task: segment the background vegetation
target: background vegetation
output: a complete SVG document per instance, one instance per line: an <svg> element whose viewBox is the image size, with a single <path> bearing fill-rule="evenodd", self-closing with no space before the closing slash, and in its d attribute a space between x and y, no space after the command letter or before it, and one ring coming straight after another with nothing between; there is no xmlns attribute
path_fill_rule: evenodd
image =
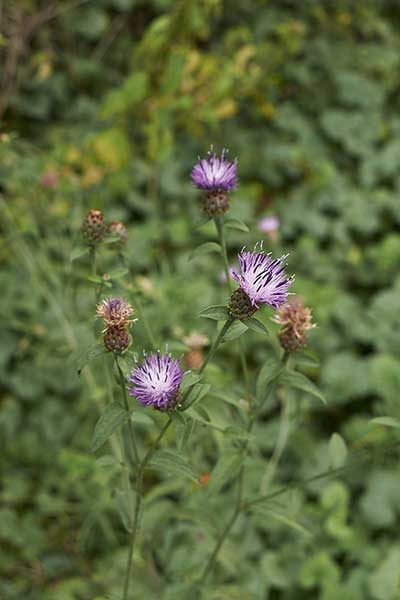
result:
<svg viewBox="0 0 400 600"><path fill-rule="evenodd" d="M213 336L214 323L196 317L200 309L226 300L219 257L208 254L189 262L187 257L197 244L216 238L212 223L196 229L200 214L197 193L190 182L191 163L213 143L239 157L240 182L230 213L250 225L250 233L230 230L228 241L232 263L239 248L261 239L273 253L290 252L290 272L296 272L295 289L312 308L317 325L309 345L321 364L305 361L302 370L320 386L327 400L327 408L306 394L290 392L297 402L289 441L275 485L318 473L329 465L329 440L336 431L346 442L350 457L361 449L365 458L343 476L292 490L273 504L239 520L222 550L206 596L215 599L394 600L400 598L399 450L381 451L399 438L398 428L370 424L373 417L400 419L400 291L399 176L400 6L395 0L303 0L105 0L49 2L22 0L0 3L1 114L0 155L1 249L0 434L2 479L0 519L0 596L6 600L76 600L118 598L128 543L112 489L120 471L105 447L93 454L89 449L99 407L117 390L98 359L77 376L77 359L93 342L94 289L88 257L79 253L79 226L89 207L103 210L108 220L122 219L129 228L126 275L111 244L101 247L98 270L108 274L103 289L130 299L139 294L159 346L167 342L174 353L188 352L183 338L194 330ZM203 567L223 522L229 518L234 491L228 480L216 495L209 492L207 481L219 458L232 455L234 443L209 427L197 427L187 445L177 424L167 435L168 446L182 448L201 483L165 468L154 469L146 478L146 531L135 558L137 580L131 598L186 598L186 585ZM214 391L203 403L213 423L223 427L234 425L232 411L240 408L241 376L234 345L225 346L207 375ZM254 433L261 454L247 473L256 487L278 436L280 390ZM243 337L253 373L276 351L271 340L250 331ZM140 424L142 448L153 438L160 416L145 410ZM259 217L277 214L282 222L277 241L257 230ZM149 346L147 332L140 323L134 328L136 350ZM271 313L265 310L261 318L269 327Z"/></svg>

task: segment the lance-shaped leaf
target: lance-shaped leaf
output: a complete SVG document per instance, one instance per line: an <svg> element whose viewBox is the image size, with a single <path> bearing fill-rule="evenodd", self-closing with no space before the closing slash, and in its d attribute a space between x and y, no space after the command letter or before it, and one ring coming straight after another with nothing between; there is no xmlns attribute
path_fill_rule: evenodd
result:
<svg viewBox="0 0 400 600"><path fill-rule="evenodd" d="M199 317L207 318L218 321L227 320L231 317L230 316L228 309L225 305L213 305L215 306L210 306L206 308L199 313Z"/></svg>
<svg viewBox="0 0 400 600"><path fill-rule="evenodd" d="M221 253L221 248L219 244L215 242L205 242L196 248L189 256L188 260L190 261L196 258L212 253Z"/></svg>
<svg viewBox="0 0 400 600"><path fill-rule="evenodd" d="M117 403L114 402L108 405L101 416L96 425L93 436L91 448L92 452L97 451L108 439L129 417L129 412L127 411Z"/></svg>
<svg viewBox="0 0 400 600"><path fill-rule="evenodd" d="M322 401L326 405L326 400L316 385L303 374L297 371L294 371L289 369L285 369L282 373L280 377L280 381L290 387L306 392Z"/></svg>

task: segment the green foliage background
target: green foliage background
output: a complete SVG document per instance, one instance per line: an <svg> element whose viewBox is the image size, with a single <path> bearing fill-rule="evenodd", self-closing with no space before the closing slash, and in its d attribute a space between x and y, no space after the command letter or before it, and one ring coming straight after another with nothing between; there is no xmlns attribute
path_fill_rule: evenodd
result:
<svg viewBox="0 0 400 600"><path fill-rule="evenodd" d="M0 596L6 600L74 600L118 598L127 548L126 534L117 512L113 486L120 472L105 450L89 453L98 404L108 401L108 391L118 393L99 360L77 377L75 360L93 341L94 293L87 256L69 260L79 240L79 226L89 207L101 208L109 219L122 219L129 227L128 259L132 274L122 277L111 246L103 246L98 260L102 271L111 273L111 290L128 297L137 288L160 346L168 342L173 353L185 352L183 337L195 329L213 336L213 323L196 318L200 309L226 300L218 257L210 254L188 263L187 256L199 243L216 238L211 224L195 229L201 211L189 175L193 161L213 143L239 157L240 185L233 198L231 215L248 222L251 232L230 231L228 241L232 263L239 249L265 237L257 228L258 217L276 213L282 222L278 241L263 241L272 253L289 252L290 271L296 273L295 289L313 309L317 326L309 342L321 365L303 364L303 371L320 385L328 404L326 408L305 394L290 392L296 399L295 421L277 481L310 476L328 467L330 435L337 431L346 441L350 453L363 448L372 459L384 444L398 440L398 429L371 425L370 418L387 415L400 420L400 245L399 174L400 6L395 0L303 0L94 0L82 3L3 2L1 32L2 84L0 158L2 234L1 249L0 432L2 478L0 520ZM208 599L252 599L395 600L400 598L399 451L394 449L384 457L362 462L347 476L294 490L269 507L240 519L222 551ZM230 514L235 490L227 483L216 496L184 476L160 468L146 478L146 515L139 552L135 556L137 579L131 598L187 598L187 582L200 570L213 546L216 533ZM222 349L207 376L216 391L203 402L214 423L224 428L234 424L232 402L240 413L241 374L234 345ZM197 475L211 473L218 460L232 455L235 443L210 428L197 428L187 446L178 425L168 434L168 447L181 449ZM261 454L247 466L250 487L255 489L278 437L279 393L254 433ZM254 374L276 350L271 341L250 331L243 337ZM154 436L159 415L144 411L140 428L143 449ZM149 347L144 328L135 326L135 348ZM22 44L15 62L12 52L17 38ZM266 309L261 318L268 325L271 314ZM45 185L50 172L56 185Z"/></svg>

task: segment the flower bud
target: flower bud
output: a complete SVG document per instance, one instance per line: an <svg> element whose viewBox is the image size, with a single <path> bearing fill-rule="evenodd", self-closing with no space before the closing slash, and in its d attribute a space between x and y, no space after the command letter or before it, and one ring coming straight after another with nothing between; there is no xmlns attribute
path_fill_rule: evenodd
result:
<svg viewBox="0 0 400 600"><path fill-rule="evenodd" d="M116 326L112 326L106 329L103 340L106 350L112 352L116 354L120 354L124 352L129 346L131 340L128 332L124 328Z"/></svg>
<svg viewBox="0 0 400 600"><path fill-rule="evenodd" d="M239 319L243 319L251 317L256 311L257 307L253 305L250 298L247 294L242 288L237 288L232 294L229 301L228 308L229 312L234 318Z"/></svg>
<svg viewBox="0 0 400 600"><path fill-rule="evenodd" d="M202 207L205 214L210 217L214 217L222 215L229 210L230 202L228 194L224 190L209 191L202 199Z"/></svg>
<svg viewBox="0 0 400 600"><path fill-rule="evenodd" d="M108 227L108 234L111 236L117 237L116 243L123 245L127 243L128 239L128 232L124 224L120 221L112 221Z"/></svg>
<svg viewBox="0 0 400 600"><path fill-rule="evenodd" d="M88 245L93 246L102 241L105 236L107 232L107 225L106 225L103 213L99 210L95 209L91 209L88 213L83 221L81 229L82 236L84 240Z"/></svg>

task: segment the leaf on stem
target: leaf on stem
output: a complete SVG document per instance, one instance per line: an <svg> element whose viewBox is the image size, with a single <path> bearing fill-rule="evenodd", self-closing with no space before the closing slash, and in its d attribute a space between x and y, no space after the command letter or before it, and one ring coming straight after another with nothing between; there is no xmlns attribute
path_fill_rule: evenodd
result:
<svg viewBox="0 0 400 600"><path fill-rule="evenodd" d="M89 247L87 246L77 246L77 247L73 249L70 255L70 261L72 262L77 259L88 254L89 252Z"/></svg>
<svg viewBox="0 0 400 600"><path fill-rule="evenodd" d="M378 417L371 420L370 419L370 423L376 425L380 425L395 428L400 428L400 420L394 418L389 416L381 416L383 417Z"/></svg>
<svg viewBox="0 0 400 600"><path fill-rule="evenodd" d="M199 477L190 464L182 457L180 453L170 450L159 450L148 465L148 468L153 468L172 475L180 475L189 479L195 482L198 482Z"/></svg>
<svg viewBox="0 0 400 600"><path fill-rule="evenodd" d="M121 406L115 402L108 405L101 416L96 425L95 428L92 441L91 450L93 452L97 451L108 439L116 429L120 427L129 417L129 413Z"/></svg>
<svg viewBox="0 0 400 600"><path fill-rule="evenodd" d="M188 258L188 261L191 261L199 257L212 253L216 253L221 254L221 248L219 244L215 242L205 242L192 251Z"/></svg>
<svg viewBox="0 0 400 600"><path fill-rule="evenodd" d="M241 321L247 328L259 333L266 335L270 335L267 329L263 323L259 320L257 318L251 317L246 319L242 319Z"/></svg>
<svg viewBox="0 0 400 600"><path fill-rule="evenodd" d="M199 401L208 394L211 388L211 384L204 384L198 383L193 386L187 397L182 410L185 411Z"/></svg>
<svg viewBox="0 0 400 600"><path fill-rule="evenodd" d="M229 228L231 229L240 231L245 232L249 232L250 230L248 226L241 220L237 218L233 218L231 217L224 220L224 225Z"/></svg>
<svg viewBox="0 0 400 600"><path fill-rule="evenodd" d="M337 433L333 433L330 439L329 444L329 455L331 464L334 469L338 468L343 467L346 461L347 456L348 452L346 444L342 437Z"/></svg>
<svg viewBox="0 0 400 600"><path fill-rule="evenodd" d="M245 456L243 452L236 452L229 446L221 455L217 463L212 472L210 480L208 484L208 491L211 496L217 494L226 483L235 478L243 462Z"/></svg>
<svg viewBox="0 0 400 600"><path fill-rule="evenodd" d="M238 338L246 332L248 328L245 324L239 321L235 321L229 328L227 332L225 333L221 342L222 343L226 342L231 341Z"/></svg>
<svg viewBox="0 0 400 600"><path fill-rule="evenodd" d="M215 306L210 306L201 311L198 316L200 317L207 318L218 321L227 320L231 317L230 316L228 309L225 305L213 305Z"/></svg>
<svg viewBox="0 0 400 600"><path fill-rule="evenodd" d="M106 354L106 350L104 346L96 343L92 345L82 353L79 356L76 360L76 363L78 375L80 375L84 367L88 364L93 360L97 358Z"/></svg>
<svg viewBox="0 0 400 600"><path fill-rule="evenodd" d="M285 368L281 375L281 382L293 388L306 392L320 400L326 405L326 400L316 385L309 379L303 374L297 371L295 371Z"/></svg>

